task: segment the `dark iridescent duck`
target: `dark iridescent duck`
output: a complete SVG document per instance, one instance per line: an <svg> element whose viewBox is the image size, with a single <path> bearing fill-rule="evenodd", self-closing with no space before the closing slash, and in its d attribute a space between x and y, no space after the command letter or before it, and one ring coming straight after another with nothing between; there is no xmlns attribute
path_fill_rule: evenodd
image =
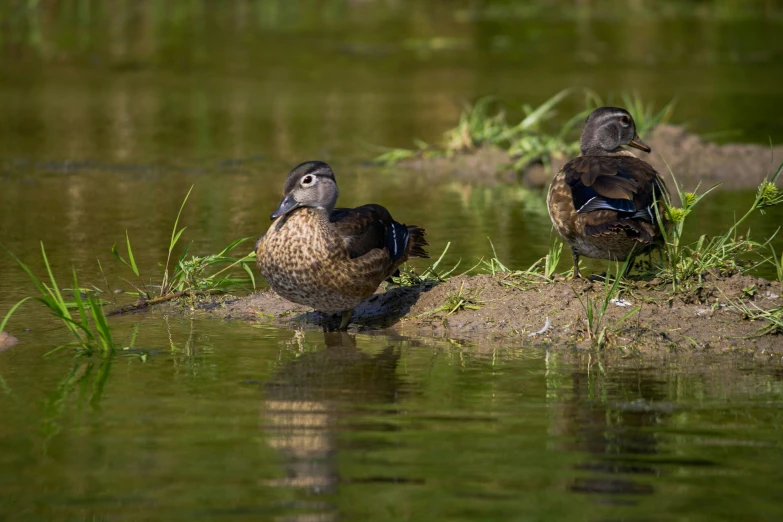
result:
<svg viewBox="0 0 783 522"><path fill-rule="evenodd" d="M649 153L651 149L641 141L637 134L634 121L625 109L603 106L593 111L587 119L580 139L581 155L567 163L554 178L549 190L547 202L550 216L557 232L572 249L575 279L579 277L578 264L580 255L593 258L623 261L632 253L636 255L650 250L663 240L656 217L664 215L663 199L668 200L668 193L663 180L653 167L622 147L629 146ZM656 200L658 205L657 214L654 207Z"/></svg>
<svg viewBox="0 0 783 522"><path fill-rule="evenodd" d="M339 194L332 169L325 162L311 161L296 166L288 175L283 190L284 196L278 207L271 215L272 225L256 244L257 265L262 275L277 293L288 300L328 313L342 312L341 330L346 328L354 308L362 301L374 293L380 283L390 276L410 257L429 258L423 247L428 244L424 238L425 230L415 226L408 226L394 221L388 211L380 205L370 204L355 208L334 208Z"/></svg>

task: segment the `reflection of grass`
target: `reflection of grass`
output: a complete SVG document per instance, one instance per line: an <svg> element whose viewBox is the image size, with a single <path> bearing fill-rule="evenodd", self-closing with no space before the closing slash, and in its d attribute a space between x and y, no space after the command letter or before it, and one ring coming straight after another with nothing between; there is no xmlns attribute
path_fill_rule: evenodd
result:
<svg viewBox="0 0 783 522"><path fill-rule="evenodd" d="M585 110L572 117L556 131L551 129L551 123L556 114L555 108L572 90L566 88L536 107L525 104L521 105L522 119L517 122L509 121L505 106L493 97L480 98L476 103L465 107L456 127L445 132L443 141L438 147L416 140L414 149L390 149L374 159L377 164L390 165L415 157L438 157L470 152L482 147L496 147L507 152L513 161L514 168L519 171L534 163L540 163L548 167L553 159L569 157L579 153L578 127L591 111L604 103L595 92L587 91ZM673 108L673 101L657 112L652 105L643 103L638 95L623 94L622 103L633 115L640 133L646 132L669 117Z"/></svg>
<svg viewBox="0 0 783 522"><path fill-rule="evenodd" d="M78 399L80 403L87 396L91 408L98 408L102 399L106 383L109 377L114 357L107 357L97 363L80 361L75 363L71 370L60 382L58 386L45 403L43 423L43 430L45 437L45 447L61 430L60 420L64 414L67 400L79 389Z"/></svg>

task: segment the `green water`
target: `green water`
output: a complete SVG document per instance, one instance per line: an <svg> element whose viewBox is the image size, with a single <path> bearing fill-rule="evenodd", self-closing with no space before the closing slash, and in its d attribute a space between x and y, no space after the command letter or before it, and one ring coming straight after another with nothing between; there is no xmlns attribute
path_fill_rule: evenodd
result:
<svg viewBox="0 0 783 522"><path fill-rule="evenodd" d="M195 187L181 219L193 254L213 253L238 237L256 237L264 231L288 169L306 159L325 159L335 168L343 204L383 203L399 221L425 226L434 253L452 243L445 263L470 266L496 246L498 257L511 267L526 267L545 254L551 230L541 194L513 186L487 187L365 165L376 145L409 146L415 137L433 142L456 121L463 102L487 94L537 104L566 86L591 87L603 95L633 90L655 104L678 98L674 120L718 139L783 142L783 43L780 10L774 1L747 12L723 1L713 10L617 11L607 7L533 9L509 2L393 2L301 1L189 2L72 0L63 2L9 2L0 11L0 242L41 272L38 240L43 241L62 284L75 266L82 282L104 286L95 258L100 258L111 286L128 287L109 251L129 231L139 269L150 278L160 272L177 210L190 185ZM778 520L781 514L783 374L779 362L761 364L727 358L611 361L532 346L458 345L442 340L391 338L376 334L330 337L207 320L142 315L112 319L118 342L148 352L146 363L137 357L74 361L67 352L45 359L41 355L69 338L38 304L27 303L7 326L22 342L0 356L0 519L76 519L463 520ZM694 218L696 234L720 231L747 205L753 193L722 192L708 199ZM34 288L6 254L0 257L0 316ZM779 208L750 224L758 238L773 233L783 217ZM560 107L563 119L582 107L576 94Z"/></svg>

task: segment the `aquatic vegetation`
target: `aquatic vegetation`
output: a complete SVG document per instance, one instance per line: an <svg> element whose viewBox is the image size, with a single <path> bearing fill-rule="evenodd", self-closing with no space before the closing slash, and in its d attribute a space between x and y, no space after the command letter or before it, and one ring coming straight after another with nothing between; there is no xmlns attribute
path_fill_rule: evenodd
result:
<svg viewBox="0 0 783 522"><path fill-rule="evenodd" d="M778 271L779 262L771 244L777 232L762 242L751 240L750 231L743 235L739 233L740 226L753 214L757 212L763 214L765 210L783 202L783 192L777 187L776 183L783 169L783 162L774 174L761 182L757 190L756 197L748 210L724 233L709 238L703 233L695 243L683 245L682 240L688 216L704 197L715 189L717 185L700 194L684 191L672 173L680 203L679 208L668 202L664 202L665 212L673 227L668 231L661 225L661 231L665 242L663 248L665 256L664 262L653 266L653 273L666 283L670 283L674 293L701 283L702 276L706 273L712 271L724 276L747 272L758 268L766 263L773 263L779 275L783 275L783 267ZM773 255L765 257L762 253L767 249L772 250ZM750 254L758 254L755 260L748 259Z"/></svg>
<svg viewBox="0 0 783 522"><path fill-rule="evenodd" d="M83 296L78 281L75 269L73 271L73 301L66 300L58 285L50 265L43 243L41 243L41 253L49 279L48 284L37 277L30 268L9 251L9 254L27 274L40 294L34 298L47 307L63 324L72 334L74 341L61 345L48 353L52 353L66 347L76 347L78 355L91 355L96 352L106 357L114 353L117 348L103 308L103 303L90 292ZM79 314L74 318L70 310L75 308Z"/></svg>
<svg viewBox="0 0 783 522"><path fill-rule="evenodd" d="M118 251L115 243L111 250L113 256L132 271L138 280L138 284L125 280L135 288L140 301L129 306L123 307L112 313L122 312L143 307L181 297L188 297L192 299L201 294L241 290L250 285L255 289L256 285L253 269L248 263L255 263L255 253L251 252L241 257L231 256L230 252L251 238L237 239L216 254L186 258L192 245L192 241L185 247L172 267L173 253L186 227L179 228L180 217L193 189L192 185L180 207L174 222L168 248L166 262L163 266L162 283L155 287L145 284L141 277L133 255L130 239L126 230L126 239L127 261ZM236 277L230 270L237 267L241 268L249 277ZM153 292L149 288L154 288L158 292ZM219 265L223 268L214 271Z"/></svg>
<svg viewBox="0 0 783 522"><path fill-rule="evenodd" d="M461 114L457 126L445 132L441 145L432 145L417 139L414 149L389 148L374 159L375 163L388 166L413 158L446 157L475 150L481 147L497 147L507 152L512 159L514 170L521 171L531 164L540 163L548 167L553 159L573 156L579 152L578 126L593 109L603 104L601 97L592 91L585 91L585 109L572 117L556 130L550 125L557 114L555 107L574 91L566 88L536 107L526 104L521 104L522 119L516 123L509 122L506 106L496 98L491 96L481 98L474 103L466 105ZM638 95L623 94L621 100L638 123L639 132L646 132L669 118L674 108L673 100L657 112L652 104L645 104Z"/></svg>

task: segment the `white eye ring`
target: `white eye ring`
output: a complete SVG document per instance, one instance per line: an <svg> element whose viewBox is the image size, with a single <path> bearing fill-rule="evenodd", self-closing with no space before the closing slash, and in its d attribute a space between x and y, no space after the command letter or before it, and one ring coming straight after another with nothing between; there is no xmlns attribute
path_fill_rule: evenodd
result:
<svg viewBox="0 0 783 522"><path fill-rule="evenodd" d="M308 174L303 177L300 183L303 187L309 186L313 185L316 181L316 178L313 176Z"/></svg>

